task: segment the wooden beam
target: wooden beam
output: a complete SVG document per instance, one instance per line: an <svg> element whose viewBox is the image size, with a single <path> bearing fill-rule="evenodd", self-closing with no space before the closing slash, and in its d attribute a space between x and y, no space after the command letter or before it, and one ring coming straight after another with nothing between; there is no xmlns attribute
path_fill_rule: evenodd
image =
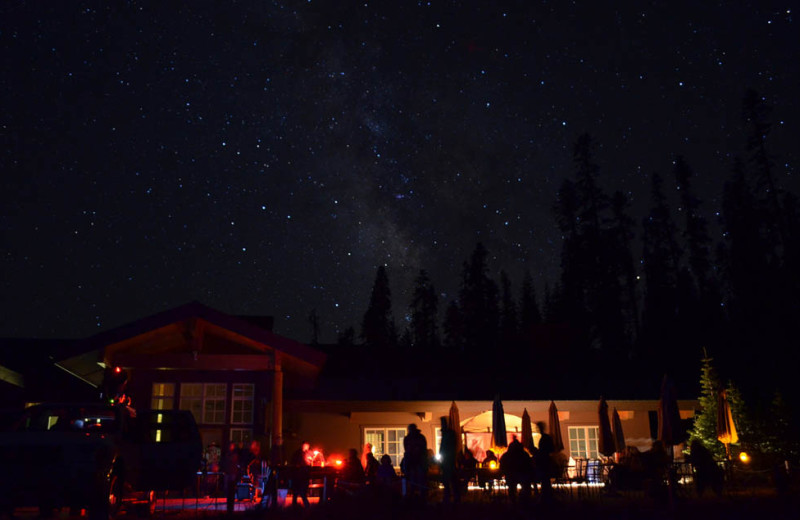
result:
<svg viewBox="0 0 800 520"><path fill-rule="evenodd" d="M225 355L203 354L199 353L195 356L191 353L176 353L153 355L146 355L122 352L113 356L111 360L113 366L138 369L176 370L273 370L273 361L269 355Z"/></svg>

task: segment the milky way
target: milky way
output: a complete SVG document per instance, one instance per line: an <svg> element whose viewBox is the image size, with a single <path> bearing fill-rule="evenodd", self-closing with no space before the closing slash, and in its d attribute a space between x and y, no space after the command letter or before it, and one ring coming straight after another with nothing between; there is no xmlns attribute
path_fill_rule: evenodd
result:
<svg viewBox="0 0 800 520"><path fill-rule="evenodd" d="M333 341L344 327L360 325L377 265L387 264L396 319L402 324L412 283L419 269L427 269L444 303L456 297L461 266L479 240L489 251L492 276L505 269L518 288L525 270L531 271L539 294L557 279L561 244L551 211L560 182L573 174L571 148L580 132L592 134L603 187L628 193L637 222L648 205L649 176L655 171L670 179L673 157L683 153L698 176L695 183L710 221L719 210L722 185L744 143L739 108L746 88L756 88L773 108L769 145L783 186L797 192L798 41L791 1L719 7L696 2L536 2L152 2L4 2L0 8L2 123L2 316L0 336L83 337L195 299L231 314L274 314L276 331L306 342L310 337L308 317L313 308L321 318L322 340Z"/></svg>

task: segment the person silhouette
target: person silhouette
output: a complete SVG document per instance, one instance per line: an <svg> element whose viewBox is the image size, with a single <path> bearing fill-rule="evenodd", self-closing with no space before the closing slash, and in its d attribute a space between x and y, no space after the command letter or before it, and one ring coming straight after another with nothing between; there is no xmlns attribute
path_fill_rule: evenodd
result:
<svg viewBox="0 0 800 520"><path fill-rule="evenodd" d="M451 495L455 503L460 502L460 487L458 481L458 475L456 469L456 460L457 440L455 431L449 428L448 423L448 417L440 417L441 431L441 438L439 451L440 461L441 478L444 489L443 494L443 503L450 503Z"/></svg>
<svg viewBox="0 0 800 520"><path fill-rule="evenodd" d="M539 441L537 449L534 454L535 479L541 486L541 496L544 503L552 502L554 496L551 482L551 478L554 474L554 465L552 459L554 451L554 442L551 435L546 433L545 424L542 420L536 423L541 436Z"/></svg>
<svg viewBox="0 0 800 520"><path fill-rule="evenodd" d="M518 439L514 436L505 453L501 456L500 463L500 467L505 477L507 485L509 498L512 503L516 502L518 485L521 486L521 499L526 500L530 499L531 487L531 459Z"/></svg>
<svg viewBox="0 0 800 520"><path fill-rule="evenodd" d="M302 501L304 506L308 508L310 504L307 496L310 476L309 465L309 460L310 444L307 442L303 442L300 447L293 454L290 461L291 469L291 474L292 506L297 508L297 502L298 496Z"/></svg>
<svg viewBox="0 0 800 520"><path fill-rule="evenodd" d="M406 496L409 498L418 497L424 503L427 498L427 471L428 469L427 442L424 436L419 430L416 424L412 423L408 425L407 433L403 440L404 447L403 472L407 482Z"/></svg>

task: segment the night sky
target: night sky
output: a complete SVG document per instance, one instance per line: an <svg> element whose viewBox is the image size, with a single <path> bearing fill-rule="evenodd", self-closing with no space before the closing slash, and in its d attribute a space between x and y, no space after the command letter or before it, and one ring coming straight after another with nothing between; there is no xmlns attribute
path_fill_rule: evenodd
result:
<svg viewBox="0 0 800 520"><path fill-rule="evenodd" d="M768 144L781 185L798 193L798 70L800 41L792 2L566 2L320 1L156 2L5 1L0 6L0 109L0 336L84 337L196 299L229 314L274 315L276 332L305 342L311 338L308 316L313 308L321 318L321 341L335 341L339 330L360 325L378 264L388 265L395 319L402 325L413 280L420 268L427 269L441 297L440 308L457 296L461 267L479 240L488 248L493 277L505 268L518 290L525 268L531 271L539 295L558 277L561 240L551 210L561 180L573 176L572 146L581 132L592 134L603 187L628 192L637 223L649 206L650 174L660 172L673 193L672 160L682 153L698 177L693 180L708 220L715 223L723 184L746 140L739 121L744 90L756 88L773 108Z"/></svg>

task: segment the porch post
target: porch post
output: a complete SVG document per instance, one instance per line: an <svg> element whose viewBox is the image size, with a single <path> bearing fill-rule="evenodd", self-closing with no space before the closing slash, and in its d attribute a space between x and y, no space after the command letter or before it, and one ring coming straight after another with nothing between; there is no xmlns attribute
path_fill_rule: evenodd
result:
<svg viewBox="0 0 800 520"><path fill-rule="evenodd" d="M274 357L273 380L272 413L272 421L271 442L272 448L277 453L282 453L283 449L282 426L283 392L283 376L280 357L276 352Z"/></svg>

